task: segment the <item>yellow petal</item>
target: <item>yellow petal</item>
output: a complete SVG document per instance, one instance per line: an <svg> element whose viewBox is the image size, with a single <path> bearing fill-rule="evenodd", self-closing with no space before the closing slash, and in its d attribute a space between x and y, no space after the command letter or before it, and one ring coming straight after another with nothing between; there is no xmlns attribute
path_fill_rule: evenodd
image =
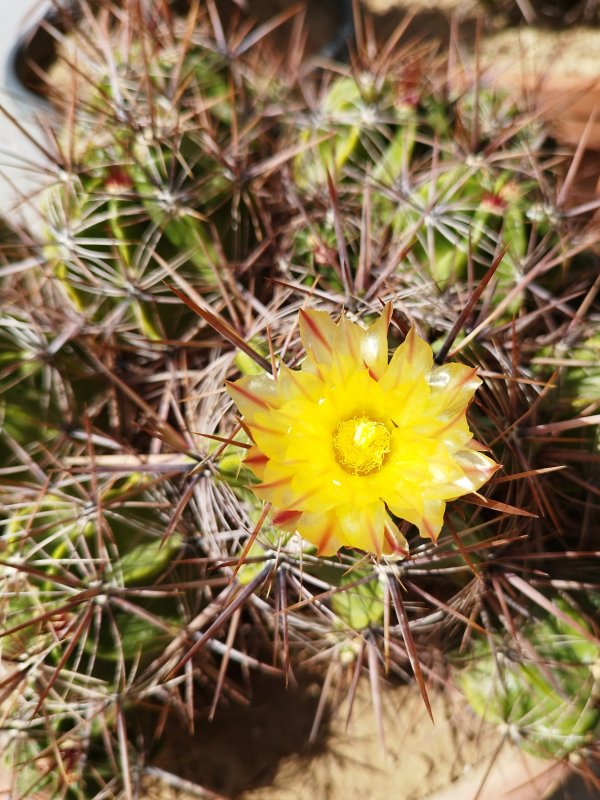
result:
<svg viewBox="0 0 600 800"><path fill-rule="evenodd" d="M342 316L339 323L336 328L334 343L334 355L335 365L338 369L337 376L339 378L352 373L352 371L364 369L365 365L363 361L362 348L362 344L366 331L356 324L350 321L346 316Z"/></svg>
<svg viewBox="0 0 600 800"><path fill-rule="evenodd" d="M384 530L384 542L383 551L386 555L390 555L408 557L409 553L409 547L406 539L395 524L390 517L386 515Z"/></svg>
<svg viewBox="0 0 600 800"><path fill-rule="evenodd" d="M391 389L387 390L387 404L389 416L399 428L412 430L424 417L430 397L431 391L424 377L413 379L404 379ZM380 385L387 375L387 373L379 383Z"/></svg>
<svg viewBox="0 0 600 800"><path fill-rule="evenodd" d="M468 427L464 407L450 418L443 416L435 417L430 415L424 416L413 425L413 431L417 435L433 439L445 446L450 454L462 448L470 441L472 435Z"/></svg>
<svg viewBox="0 0 600 800"><path fill-rule="evenodd" d="M437 408L442 413L450 417L460 411L465 411L475 392L481 384L481 380L476 375L476 369L457 363L450 363L432 369L428 378L428 383L432 390L431 399L431 408Z"/></svg>
<svg viewBox="0 0 600 800"><path fill-rule="evenodd" d="M282 404L288 401L298 399L303 399L311 403L317 403L324 393L324 385L322 380L316 375L304 370L293 370L284 365L281 365L277 382L277 387Z"/></svg>
<svg viewBox="0 0 600 800"><path fill-rule="evenodd" d="M253 491L258 497L266 502L270 502L275 507L283 509L293 509L296 496L292 486L293 477L295 473L294 469L285 469L280 465L269 462L266 466L264 471L263 482L253 487Z"/></svg>
<svg viewBox="0 0 600 800"><path fill-rule="evenodd" d="M287 446L286 436L288 428L288 423L280 416L272 412L268 413L264 412L253 414L251 423L247 421L247 416L243 423L244 427L257 445L266 456L270 459L275 459L284 460Z"/></svg>
<svg viewBox="0 0 600 800"><path fill-rule="evenodd" d="M431 347L418 335L414 326L409 332L405 340L396 350L388 366L380 380L380 384L387 390L391 390L402 385L403 381L425 378L431 370L433 363L433 355Z"/></svg>
<svg viewBox="0 0 600 800"><path fill-rule="evenodd" d="M470 482L472 487L469 491L477 491L483 484L487 482L501 466L483 454L473 449L465 449L455 453L454 458L457 463L462 469Z"/></svg>
<svg viewBox="0 0 600 800"><path fill-rule="evenodd" d="M443 525L443 521L445 510L445 500L426 500L423 505L423 512L419 513L412 507L389 507L393 514L414 524L418 528L422 538L429 538L436 542Z"/></svg>
<svg viewBox="0 0 600 800"><path fill-rule="evenodd" d="M383 551L385 540L385 529L387 514L384 504L380 499L367 506L359 506L351 505L338 507L336 511L340 530L340 538L346 546L353 547L373 553L379 558Z"/></svg>
<svg viewBox="0 0 600 800"><path fill-rule="evenodd" d="M322 513L313 513L305 512L296 524L296 528L302 537L316 546L318 555L325 556L334 555L345 543L340 537L340 531L337 518L334 512Z"/></svg>
<svg viewBox="0 0 600 800"><path fill-rule="evenodd" d="M392 314L393 308L391 303L387 303L378 319L363 334L361 344L361 356L364 363L369 369L372 375L377 379L381 378L385 371L388 365L388 330Z"/></svg>
<svg viewBox="0 0 600 800"><path fill-rule="evenodd" d="M293 462L284 462L270 459L264 468L262 483L252 487L255 494L263 500L269 502L278 510L293 509L305 511L326 511L340 503L340 487L335 485L330 479L327 473L327 465L318 469L312 469L305 464Z"/></svg>
<svg viewBox="0 0 600 800"><path fill-rule="evenodd" d="M276 526L290 532L295 532L297 529L297 524L302 516L302 512L292 509L274 510L271 515L271 522Z"/></svg>
<svg viewBox="0 0 600 800"><path fill-rule="evenodd" d="M269 458L256 446L252 446L247 452L244 460L244 464L251 469L255 476L261 480L264 478L265 469Z"/></svg>
<svg viewBox="0 0 600 800"><path fill-rule="evenodd" d="M280 403L277 385L274 380L266 375L253 375L245 376L234 382L226 381L226 389L245 418L250 422L256 414L278 407Z"/></svg>
<svg viewBox="0 0 600 800"><path fill-rule="evenodd" d="M301 340L308 357L315 363L327 365L331 363L333 344L336 333L336 326L328 313L311 310L299 310L299 327Z"/></svg>

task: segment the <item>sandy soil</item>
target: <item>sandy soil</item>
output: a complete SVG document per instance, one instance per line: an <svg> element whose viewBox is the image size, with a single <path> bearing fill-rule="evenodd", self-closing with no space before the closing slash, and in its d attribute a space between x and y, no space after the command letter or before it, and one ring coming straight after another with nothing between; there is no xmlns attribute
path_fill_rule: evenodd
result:
<svg viewBox="0 0 600 800"><path fill-rule="evenodd" d="M366 678L359 686L350 724L346 729L347 706L343 703L323 721L315 745L307 745L321 687L313 682L294 690L285 690L277 680L258 681L254 703L249 708L233 707L220 709L212 723L199 718L196 732L191 737L175 719L165 728L164 745L152 764L156 774L146 780L142 800L373 800L597 800L600 796L582 779L569 773L569 766L528 756L473 714L456 691L429 691L435 723L431 722L417 688L412 686L385 687L382 696L384 739L382 743L373 711Z"/></svg>
<svg viewBox="0 0 600 800"><path fill-rule="evenodd" d="M381 742L371 704L368 684L366 680L359 690L348 732L345 728L346 707L342 705L334 716L323 724L317 743L311 749L307 744L320 689L315 683L300 691L285 691L275 684L262 692L253 707L222 709L212 723L204 722L191 740L173 727L166 735L167 744L156 761L156 766L175 773L185 780L197 782L220 797L249 800L419 800L463 775L477 762L490 758L500 743L497 732L486 727L454 696L437 692L431 696L435 725L429 718L419 693L412 687L403 686L387 689L383 696L385 747ZM156 778L148 784L146 800L191 800L195 795L170 789Z"/></svg>

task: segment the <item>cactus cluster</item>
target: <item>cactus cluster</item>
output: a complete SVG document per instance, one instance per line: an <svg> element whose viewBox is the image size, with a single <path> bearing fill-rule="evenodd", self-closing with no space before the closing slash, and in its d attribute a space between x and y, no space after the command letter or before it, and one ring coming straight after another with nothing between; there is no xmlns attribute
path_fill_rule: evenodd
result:
<svg viewBox="0 0 600 800"><path fill-rule="evenodd" d="M425 702L448 656L464 658L457 681L476 710L546 755L584 754L598 723L595 702L597 564L593 542L598 490L592 477L598 458L597 238L583 208L569 207L564 155L553 150L537 120L479 81L455 80L426 46L398 44L399 33L377 46L360 24L350 66L315 64L301 55L302 28L289 12L257 29L240 19L227 31L212 1L180 20L151 0L84 10L84 20L63 55L69 79L55 101L65 110L64 127L55 133L55 179L35 200L42 223L36 243L22 242L29 259L0 268L0 452L2 456L2 634L4 754L20 767L14 796L24 798L43 788L51 797L133 797L169 713L186 720L251 696L253 670L292 679L303 668L324 676L315 733L324 708L345 684L353 697L360 674L368 670L377 714L383 677L416 678ZM503 468L482 490L449 504L438 542L423 542L408 524L401 528L412 550L409 559L378 558L349 548L326 558L294 534L281 532L251 488L256 479L243 461L251 439L225 393L224 381L301 361L297 314L305 306L371 323L388 300L394 305L389 346L397 347L413 323L432 345L439 364L451 357L476 368L484 382L468 415L473 435ZM287 58L269 41L273 31L290 38Z"/></svg>
<svg viewBox="0 0 600 800"><path fill-rule="evenodd" d="M585 619L562 600L557 600L555 615L547 614L527 621L514 637L493 637L474 648L471 656L472 664L458 673L458 682L472 706L480 716L498 726L504 735L532 754L547 758L565 758L574 753L581 752L595 743L600 722L600 712L598 708L599 649L592 631Z"/></svg>

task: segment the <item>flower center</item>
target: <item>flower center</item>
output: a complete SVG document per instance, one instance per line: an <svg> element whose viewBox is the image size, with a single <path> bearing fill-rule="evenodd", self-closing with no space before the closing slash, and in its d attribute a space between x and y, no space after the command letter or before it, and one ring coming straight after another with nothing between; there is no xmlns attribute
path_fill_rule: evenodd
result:
<svg viewBox="0 0 600 800"><path fill-rule="evenodd" d="M385 424L371 419L363 415L346 420L340 423L336 429L333 438L333 445L337 461L344 470L352 474L366 475L381 468L390 449L390 432Z"/></svg>

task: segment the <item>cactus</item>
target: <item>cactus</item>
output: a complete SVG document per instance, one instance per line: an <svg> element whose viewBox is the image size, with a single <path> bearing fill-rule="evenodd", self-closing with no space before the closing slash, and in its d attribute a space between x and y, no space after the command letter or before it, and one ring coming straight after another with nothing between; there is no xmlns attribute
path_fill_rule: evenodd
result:
<svg viewBox="0 0 600 800"><path fill-rule="evenodd" d="M527 622L517 636L503 639L498 636L478 643L470 656L471 660L458 672L458 682L474 710L484 719L499 727L502 733L528 752L547 758L565 758L574 752L583 750L597 739L600 714L597 704L598 694L598 659L600 650L584 617L576 612L558 597L553 604L561 616L546 615Z"/></svg>
<svg viewBox="0 0 600 800"><path fill-rule="evenodd" d="M289 245L300 261L310 260L310 267L320 272L337 258L335 219L326 197L326 174L335 179L339 221L345 225L344 236L351 285L359 293L365 289L359 267L366 229L371 235L375 247L389 245L379 256L382 261L396 256L388 243L400 242L399 271L405 261L412 272L430 278L442 294L468 275L481 280L503 246L502 259L495 265L493 304L498 305L509 291L512 297L506 305L506 319L519 311L524 296L517 288L529 261L529 249L539 242L537 260L559 246L561 226L558 216L550 222L545 195L525 154L539 152L544 142L543 132L503 96L489 89L480 89L474 109L471 94L454 98L451 92L435 98L426 85L410 89L410 105L390 80L376 84L363 75L361 79L348 76L334 79L310 115L314 130L300 133L300 142L313 141L328 134L327 139L296 158L295 173L299 195L312 226L299 228ZM362 196L355 188L358 181L368 189L369 206L361 204ZM363 221L352 229L344 221L352 218ZM478 139L468 143L465 128ZM338 275L334 284L339 290L343 282Z"/></svg>
<svg viewBox="0 0 600 800"><path fill-rule="evenodd" d="M256 247L268 232L263 229L250 182L243 176L248 162L256 163L269 154L269 134L253 126L242 96L247 91L258 108L268 75L255 87L235 65L231 68L214 42L201 44L188 40L180 24L175 33L167 19L157 18L157 30L145 29L148 19L142 16L140 34L130 48L112 47L110 57L106 61L82 33L76 45L88 55L88 71L78 114L70 130L64 132L74 151L66 154L67 143L61 140L59 159L72 162L40 198L44 224L44 256L76 306L91 322L110 316L122 334L136 334L154 342L186 333L186 327L166 283L195 287L210 296L229 280L225 263ZM206 18L198 28L210 36ZM237 83L239 96L232 95L230 81ZM97 21L94 28L99 37L104 36ZM246 126L233 134L232 125Z"/></svg>
<svg viewBox="0 0 600 800"><path fill-rule="evenodd" d="M2 659L11 666L5 757L23 766L19 787L22 798L43 785L53 797L133 797L167 714L215 713L220 702L251 698L254 669L287 678L308 667L324 682L315 731L325 707L346 684L352 701L360 673L369 671L375 712L381 707L381 678L415 676L425 701L439 666L466 640L485 631L498 650L511 647L501 629L517 630L524 608L538 609L516 639L523 649L528 641L542 659L507 671L507 679L536 697L545 698L549 649L566 632L540 616L556 581L598 589L589 555L595 488L585 466L598 460L592 426L595 374L586 354L596 352L595 235L577 209L566 211L556 160L536 120L487 88L462 93L445 82L435 60L418 46L398 53L359 43L352 70L340 65L308 81L296 53L286 62L266 41L273 26L224 32L212 5L181 22L145 3L128 3L107 25L90 11L76 37L87 75L62 102L68 112L57 142L56 180L38 197L43 229L29 268L0 271L3 292L0 310L1 442L5 482L2 487ZM483 382L468 413L472 458L494 458L504 469L476 492L456 492L435 540L422 541L409 520L393 519L398 541L407 540L411 556L346 547L324 556L258 499L256 475L243 458L252 448L252 424L236 415L223 386L241 375L263 381L271 367L295 369L306 355L298 336L298 310L306 306L367 328L390 302L389 348L400 348L412 325L433 348L437 365L455 361L478 369ZM586 690L571 686L561 666L556 678L579 717L565 741L579 753L595 724L586 663L578 674ZM474 645L472 683L491 673L490 645ZM593 605L578 604L577 631L592 632ZM507 721L498 682L488 679L497 720ZM563 753L543 730L533 736L539 751ZM140 720L144 706L161 709L155 729ZM561 358L557 389L547 369ZM542 575L533 588L524 577Z"/></svg>
<svg viewBox="0 0 600 800"><path fill-rule="evenodd" d="M162 546L161 508L165 506L164 491L139 474L123 479L108 478L92 488L87 481L77 482L75 493L68 475L44 487L21 486L21 498L30 498L13 509L4 534L5 555L2 569L4 634L2 642L2 662L14 665L22 694L13 701L20 715L34 715L32 739L40 749L35 757L53 762L46 776L32 768L19 779L38 788L46 781L54 782L56 792L60 776L75 769L63 747L67 743L77 751L76 763L93 784L93 771L110 774L109 764L103 765L98 756L90 765L82 743L102 749L102 711L113 717L133 702L141 687L135 683L137 674L171 640L181 616L177 596L159 587L179 579L173 563L183 547L180 535L174 535ZM58 746L51 748L46 717ZM85 787L73 787L74 796L85 796ZM14 745L21 738L15 730ZM159 624L152 623L159 611Z"/></svg>

